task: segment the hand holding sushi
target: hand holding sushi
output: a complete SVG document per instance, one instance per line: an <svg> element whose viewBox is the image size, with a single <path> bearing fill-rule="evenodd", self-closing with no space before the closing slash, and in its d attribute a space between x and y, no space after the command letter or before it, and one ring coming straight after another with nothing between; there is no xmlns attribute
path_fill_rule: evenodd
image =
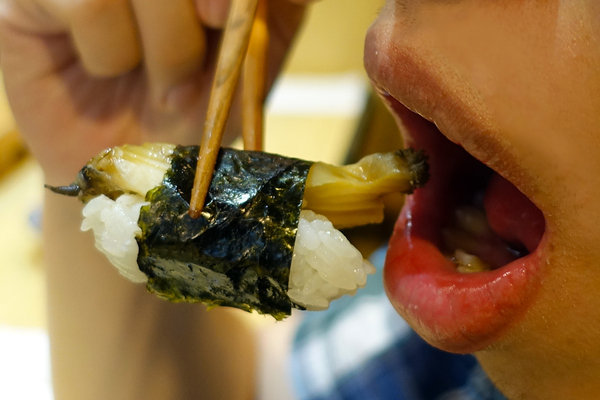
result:
<svg viewBox="0 0 600 400"><path fill-rule="evenodd" d="M69 183L87 160L104 148L129 143L164 141L196 144L207 99L216 48L228 1L192 0L94 0L72 1L46 0L3 0L0 5L0 57L6 92L20 131L43 168L46 181L53 184ZM81 215L78 204L63 196L47 196L44 207L44 239L50 345L53 355L53 385L56 399L127 398L161 399L189 397L189 393L204 393L207 398L250 398L254 388L252 332L237 315L220 308L207 314L202 307L170 304L150 296L109 269L105 258L95 250L90 237L80 233ZM303 1L269 0L270 27L269 80L274 79L304 12ZM234 109L227 132L238 132L239 122ZM236 385L221 386L222 381L235 381ZM166 375L171 379L155 379Z"/></svg>
<svg viewBox="0 0 600 400"><path fill-rule="evenodd" d="M330 302L365 285L367 276L375 270L336 228L383 222L383 196L394 193L409 193L427 181L428 170L423 154L410 149L386 154L375 154L365 157L355 164L342 167L310 162L266 153L221 149L203 212L197 219L188 215L193 180L199 153L197 146L178 146L150 142L141 146L126 145L105 150L84 165L73 185L49 188L57 193L79 197L84 203L82 230L93 230L97 247L125 277L135 282L145 282L148 289L163 298L177 302L201 302L211 306L222 305L268 314L279 320L291 314L291 307L313 310L326 309Z"/></svg>

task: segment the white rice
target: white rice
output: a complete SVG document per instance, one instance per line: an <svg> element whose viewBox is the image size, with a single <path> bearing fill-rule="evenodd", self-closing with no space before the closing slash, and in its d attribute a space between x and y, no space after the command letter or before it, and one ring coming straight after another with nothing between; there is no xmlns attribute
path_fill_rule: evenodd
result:
<svg viewBox="0 0 600 400"><path fill-rule="evenodd" d="M367 274L375 273L375 269L348 240L341 232L334 228L330 221L325 217L308 210L302 210L300 218L290 273L288 292L289 297L296 303L305 307L310 310L319 310L326 309L330 302L346 294L354 294L358 288L362 287L366 284Z"/></svg>
<svg viewBox="0 0 600 400"><path fill-rule="evenodd" d="M334 228L330 221L325 217L304 209L301 213L292 261L288 286L288 294L292 301L310 310L320 310L328 308L330 302L346 294L354 294L356 290L366 284L367 274L373 273L375 269L348 240L341 232ZM138 269L137 261L138 247L135 238L142 233L137 223L141 206L147 204L141 196L133 195L121 195L116 201L101 195L89 201L83 209L84 219L81 226L82 231L93 230L96 246L124 276L134 282L145 283L148 277Z"/></svg>
<svg viewBox="0 0 600 400"><path fill-rule="evenodd" d="M147 204L141 196L124 194L118 197L116 201L111 199L104 195L97 196L89 201L83 209L83 219L81 227L82 231L93 230L96 248L100 250L119 271L123 276L136 283L146 282L147 278L145 274L139 270L137 263L138 247L135 237L141 234L141 230L137 225L140 209L143 205Z"/></svg>

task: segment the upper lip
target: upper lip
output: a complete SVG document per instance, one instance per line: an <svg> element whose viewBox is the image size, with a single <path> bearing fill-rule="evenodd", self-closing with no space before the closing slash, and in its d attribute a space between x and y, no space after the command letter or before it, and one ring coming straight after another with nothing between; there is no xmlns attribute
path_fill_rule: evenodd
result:
<svg viewBox="0 0 600 400"><path fill-rule="evenodd" d="M433 66L429 61L410 46L395 42L390 44L388 40L382 40L377 37L379 31L373 29L368 32L365 50L365 67L375 89L384 97L389 96L414 113L435 124L440 132L449 140L458 144L474 157L510 180L520 189L526 188L529 182L518 182L527 179L527 171L521 169L512 155L510 148L502 139L496 126L478 92L465 82L460 82L460 77L449 70ZM389 52L394 54L393 66L381 59ZM393 51L380 46L394 46ZM413 140L410 136L406 138L409 143Z"/></svg>

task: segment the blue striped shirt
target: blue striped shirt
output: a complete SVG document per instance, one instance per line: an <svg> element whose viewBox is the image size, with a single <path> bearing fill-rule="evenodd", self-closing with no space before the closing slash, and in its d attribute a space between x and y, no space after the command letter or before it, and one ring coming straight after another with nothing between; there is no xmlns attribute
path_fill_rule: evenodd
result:
<svg viewBox="0 0 600 400"><path fill-rule="evenodd" d="M386 249L381 249L372 256L372 262L377 268L376 274L369 277L367 286L352 297L347 297L334 301L328 311L305 313L295 338L291 369L298 400L501 400L506 400L487 377L473 356L446 353L429 345L416 335L396 313L387 299L382 286L382 267Z"/></svg>

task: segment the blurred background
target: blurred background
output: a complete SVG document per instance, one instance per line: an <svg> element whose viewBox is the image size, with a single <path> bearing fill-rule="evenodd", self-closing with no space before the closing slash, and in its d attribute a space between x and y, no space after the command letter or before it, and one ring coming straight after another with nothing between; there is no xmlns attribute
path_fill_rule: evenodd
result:
<svg viewBox="0 0 600 400"><path fill-rule="evenodd" d="M394 125L381 103L372 96L362 65L364 35L384 0L353 0L350 7L347 0L326 0L317 3L310 9L307 20L284 71L267 104L265 146L267 151L314 160L336 163L350 162L367 153L396 149L401 146ZM43 252L41 244L41 206L43 190L43 176L36 162L30 157L14 123L2 90L0 94L0 399L50 399L50 379L45 314ZM348 232L349 237L355 237L366 256L384 240L391 224L387 223L368 232Z"/></svg>

